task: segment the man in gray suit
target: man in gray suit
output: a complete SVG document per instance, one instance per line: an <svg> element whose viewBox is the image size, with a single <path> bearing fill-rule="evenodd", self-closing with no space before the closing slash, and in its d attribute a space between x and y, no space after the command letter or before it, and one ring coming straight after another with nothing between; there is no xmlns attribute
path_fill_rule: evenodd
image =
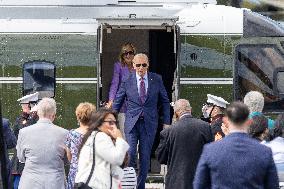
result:
<svg viewBox="0 0 284 189"><path fill-rule="evenodd" d="M22 175L19 186L19 189L64 189L65 182L64 175L64 158L66 151L65 152L64 141L68 131L64 129L57 126L52 123L54 121L56 112L56 104L54 99L48 98L43 98L38 104L37 112L39 117L39 119L37 123L28 127L21 129L19 133L17 145L17 155L20 162L24 162L25 166Z"/></svg>

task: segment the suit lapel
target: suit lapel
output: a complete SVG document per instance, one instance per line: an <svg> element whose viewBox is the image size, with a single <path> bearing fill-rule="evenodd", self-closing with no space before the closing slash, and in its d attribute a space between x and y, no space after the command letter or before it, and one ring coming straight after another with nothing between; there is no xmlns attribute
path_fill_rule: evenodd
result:
<svg viewBox="0 0 284 189"><path fill-rule="evenodd" d="M137 100L137 102L141 103L140 102L139 93L138 92L137 81L136 77L136 73L135 71L132 75L131 73L131 78L132 76L131 81L131 85L129 86L132 86L132 91L134 91L134 94Z"/></svg>
<svg viewBox="0 0 284 189"><path fill-rule="evenodd" d="M153 76L149 71L148 74L148 86L146 98L145 103L146 103L149 97L152 90L154 79L153 80Z"/></svg>

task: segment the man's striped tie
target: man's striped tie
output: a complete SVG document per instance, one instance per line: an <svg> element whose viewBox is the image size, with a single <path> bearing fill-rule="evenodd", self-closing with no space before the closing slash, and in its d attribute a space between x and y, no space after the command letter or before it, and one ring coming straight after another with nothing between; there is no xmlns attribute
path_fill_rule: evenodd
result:
<svg viewBox="0 0 284 189"><path fill-rule="evenodd" d="M143 105L144 101L145 103L146 97L146 89L144 79L146 78L141 77L140 80L140 99Z"/></svg>

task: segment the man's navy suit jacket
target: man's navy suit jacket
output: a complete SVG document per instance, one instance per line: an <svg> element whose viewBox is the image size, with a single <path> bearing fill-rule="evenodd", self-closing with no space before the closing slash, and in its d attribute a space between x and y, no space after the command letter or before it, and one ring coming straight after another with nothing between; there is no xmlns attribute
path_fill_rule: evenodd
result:
<svg viewBox="0 0 284 189"><path fill-rule="evenodd" d="M10 127L10 124L8 119L2 118L3 132L5 144L7 149L11 149L15 147L16 145L16 138Z"/></svg>
<svg viewBox="0 0 284 189"><path fill-rule="evenodd" d="M8 119L2 118L3 135L4 141L4 152L6 164L7 171L8 177L9 177L11 170L11 161L9 160L8 153L7 149L11 149L15 147L17 142L16 139L16 138L10 127L10 124Z"/></svg>
<svg viewBox="0 0 284 189"><path fill-rule="evenodd" d="M144 119L147 133L151 138L154 138L158 124L158 100L161 105L163 109L163 118L164 124L170 124L170 106L169 101L161 76L152 72L148 72L148 86L146 99L144 103L141 102L138 91L137 85L136 72L130 74L126 80L122 82L114 100L113 107L114 110L119 111L125 99L126 99L126 104L125 127L125 133L129 133L132 129L140 116L143 110Z"/></svg>
<svg viewBox="0 0 284 189"><path fill-rule="evenodd" d="M279 183L276 168L273 159L271 149L261 144L256 140L251 138L245 133L239 133L230 134L220 141L211 143L204 146L203 152L199 161L194 181L194 189L208 189L206 188L219 189L279 189Z"/></svg>
<svg viewBox="0 0 284 189"><path fill-rule="evenodd" d="M10 127L10 124L8 119L2 118L3 131L4 143L5 143L4 146L5 149L3 150L6 152L6 156L7 166L8 164L7 168L9 169L11 168L10 161L8 158L8 154L7 149L11 149L15 147L16 147L16 145L17 141L15 136Z"/></svg>

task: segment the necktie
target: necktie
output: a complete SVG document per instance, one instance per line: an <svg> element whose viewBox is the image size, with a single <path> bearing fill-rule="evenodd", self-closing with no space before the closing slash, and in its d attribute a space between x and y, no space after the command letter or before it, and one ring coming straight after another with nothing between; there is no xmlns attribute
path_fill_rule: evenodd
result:
<svg viewBox="0 0 284 189"><path fill-rule="evenodd" d="M140 99L142 103L144 103L146 98L146 91L144 79L142 76L140 79Z"/></svg>

